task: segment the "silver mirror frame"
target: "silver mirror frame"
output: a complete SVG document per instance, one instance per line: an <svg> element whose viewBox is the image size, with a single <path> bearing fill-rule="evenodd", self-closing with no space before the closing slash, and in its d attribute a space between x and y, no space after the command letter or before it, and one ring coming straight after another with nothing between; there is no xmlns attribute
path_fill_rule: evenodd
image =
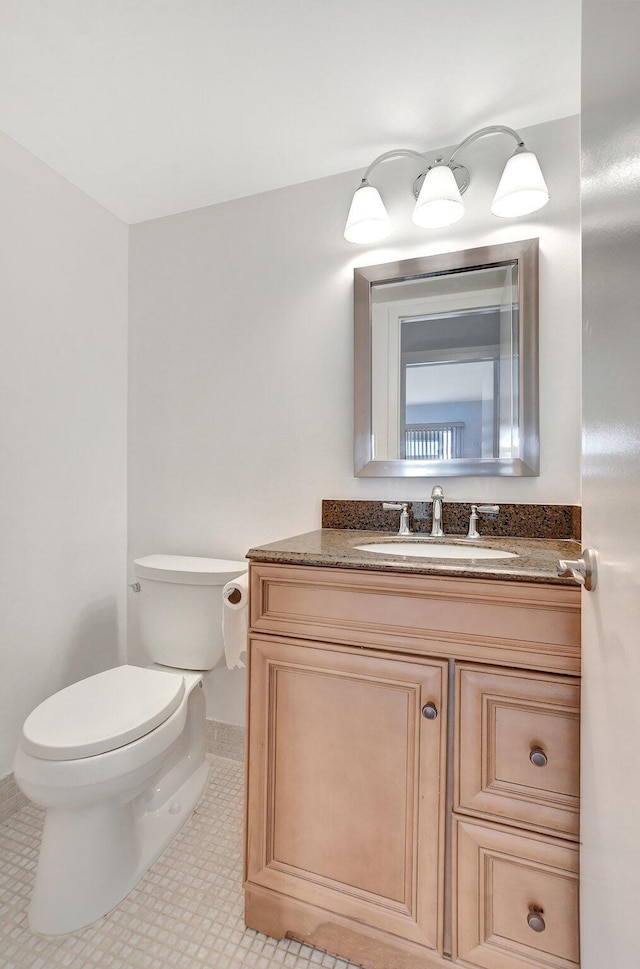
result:
<svg viewBox="0 0 640 969"><path fill-rule="evenodd" d="M538 238L509 243L494 245L354 269L354 440L355 476L367 477L515 476L539 476L539 388L538 365ZM396 282L413 278L486 267L510 261L518 263L519 317L519 435L521 452L519 458L459 459L429 461L391 460L374 460L372 449L372 288L374 284Z"/></svg>

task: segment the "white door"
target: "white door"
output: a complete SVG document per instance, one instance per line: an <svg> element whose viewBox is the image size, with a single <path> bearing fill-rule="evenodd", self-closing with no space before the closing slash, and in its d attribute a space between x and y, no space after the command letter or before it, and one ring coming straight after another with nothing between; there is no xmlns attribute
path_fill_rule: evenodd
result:
<svg viewBox="0 0 640 969"><path fill-rule="evenodd" d="M583 592L583 731L582 904L581 927L583 969L628 969L640 965L640 68L638 58L640 31L640 3L583 2L582 122L583 328L583 543L599 552L598 586L593 593Z"/></svg>

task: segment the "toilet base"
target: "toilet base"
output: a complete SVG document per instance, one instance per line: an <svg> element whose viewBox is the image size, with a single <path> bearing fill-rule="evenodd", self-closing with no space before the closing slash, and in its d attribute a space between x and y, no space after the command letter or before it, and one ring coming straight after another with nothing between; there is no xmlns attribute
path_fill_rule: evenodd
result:
<svg viewBox="0 0 640 969"><path fill-rule="evenodd" d="M28 917L31 930L38 934L52 936L64 935L85 927L108 913L124 899L179 832L195 809L205 789L209 773L209 765L205 760L160 807L146 812L136 819L136 801L123 804L119 797L83 807L47 809L37 872Z"/></svg>

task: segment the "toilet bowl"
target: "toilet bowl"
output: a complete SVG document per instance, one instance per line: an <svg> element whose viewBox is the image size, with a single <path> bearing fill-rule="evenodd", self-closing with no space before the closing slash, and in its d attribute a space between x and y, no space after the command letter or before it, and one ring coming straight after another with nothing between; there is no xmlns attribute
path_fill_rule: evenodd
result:
<svg viewBox="0 0 640 969"><path fill-rule="evenodd" d="M70 686L41 703L25 721L14 762L14 778L27 797L47 810L29 915L31 930L46 935L64 935L97 920L121 901L179 831L196 806L207 783L205 699L201 688L204 672L218 665L225 652L221 634L222 586L246 570L245 562L156 555L135 562L140 589L139 604L141 639L150 659L164 659L145 668L125 665L95 675ZM177 665L178 656L185 660L183 669Z"/></svg>

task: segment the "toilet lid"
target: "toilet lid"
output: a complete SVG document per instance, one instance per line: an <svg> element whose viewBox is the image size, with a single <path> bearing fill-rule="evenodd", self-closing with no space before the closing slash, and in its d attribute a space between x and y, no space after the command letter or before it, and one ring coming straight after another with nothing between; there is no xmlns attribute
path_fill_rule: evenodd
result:
<svg viewBox="0 0 640 969"><path fill-rule="evenodd" d="M71 760L94 755L119 748L143 736L164 722L177 708L185 693L184 679L181 674L123 665L84 679L60 691L43 702L30 715L23 726L22 745L25 751L37 757L50 760Z"/></svg>

